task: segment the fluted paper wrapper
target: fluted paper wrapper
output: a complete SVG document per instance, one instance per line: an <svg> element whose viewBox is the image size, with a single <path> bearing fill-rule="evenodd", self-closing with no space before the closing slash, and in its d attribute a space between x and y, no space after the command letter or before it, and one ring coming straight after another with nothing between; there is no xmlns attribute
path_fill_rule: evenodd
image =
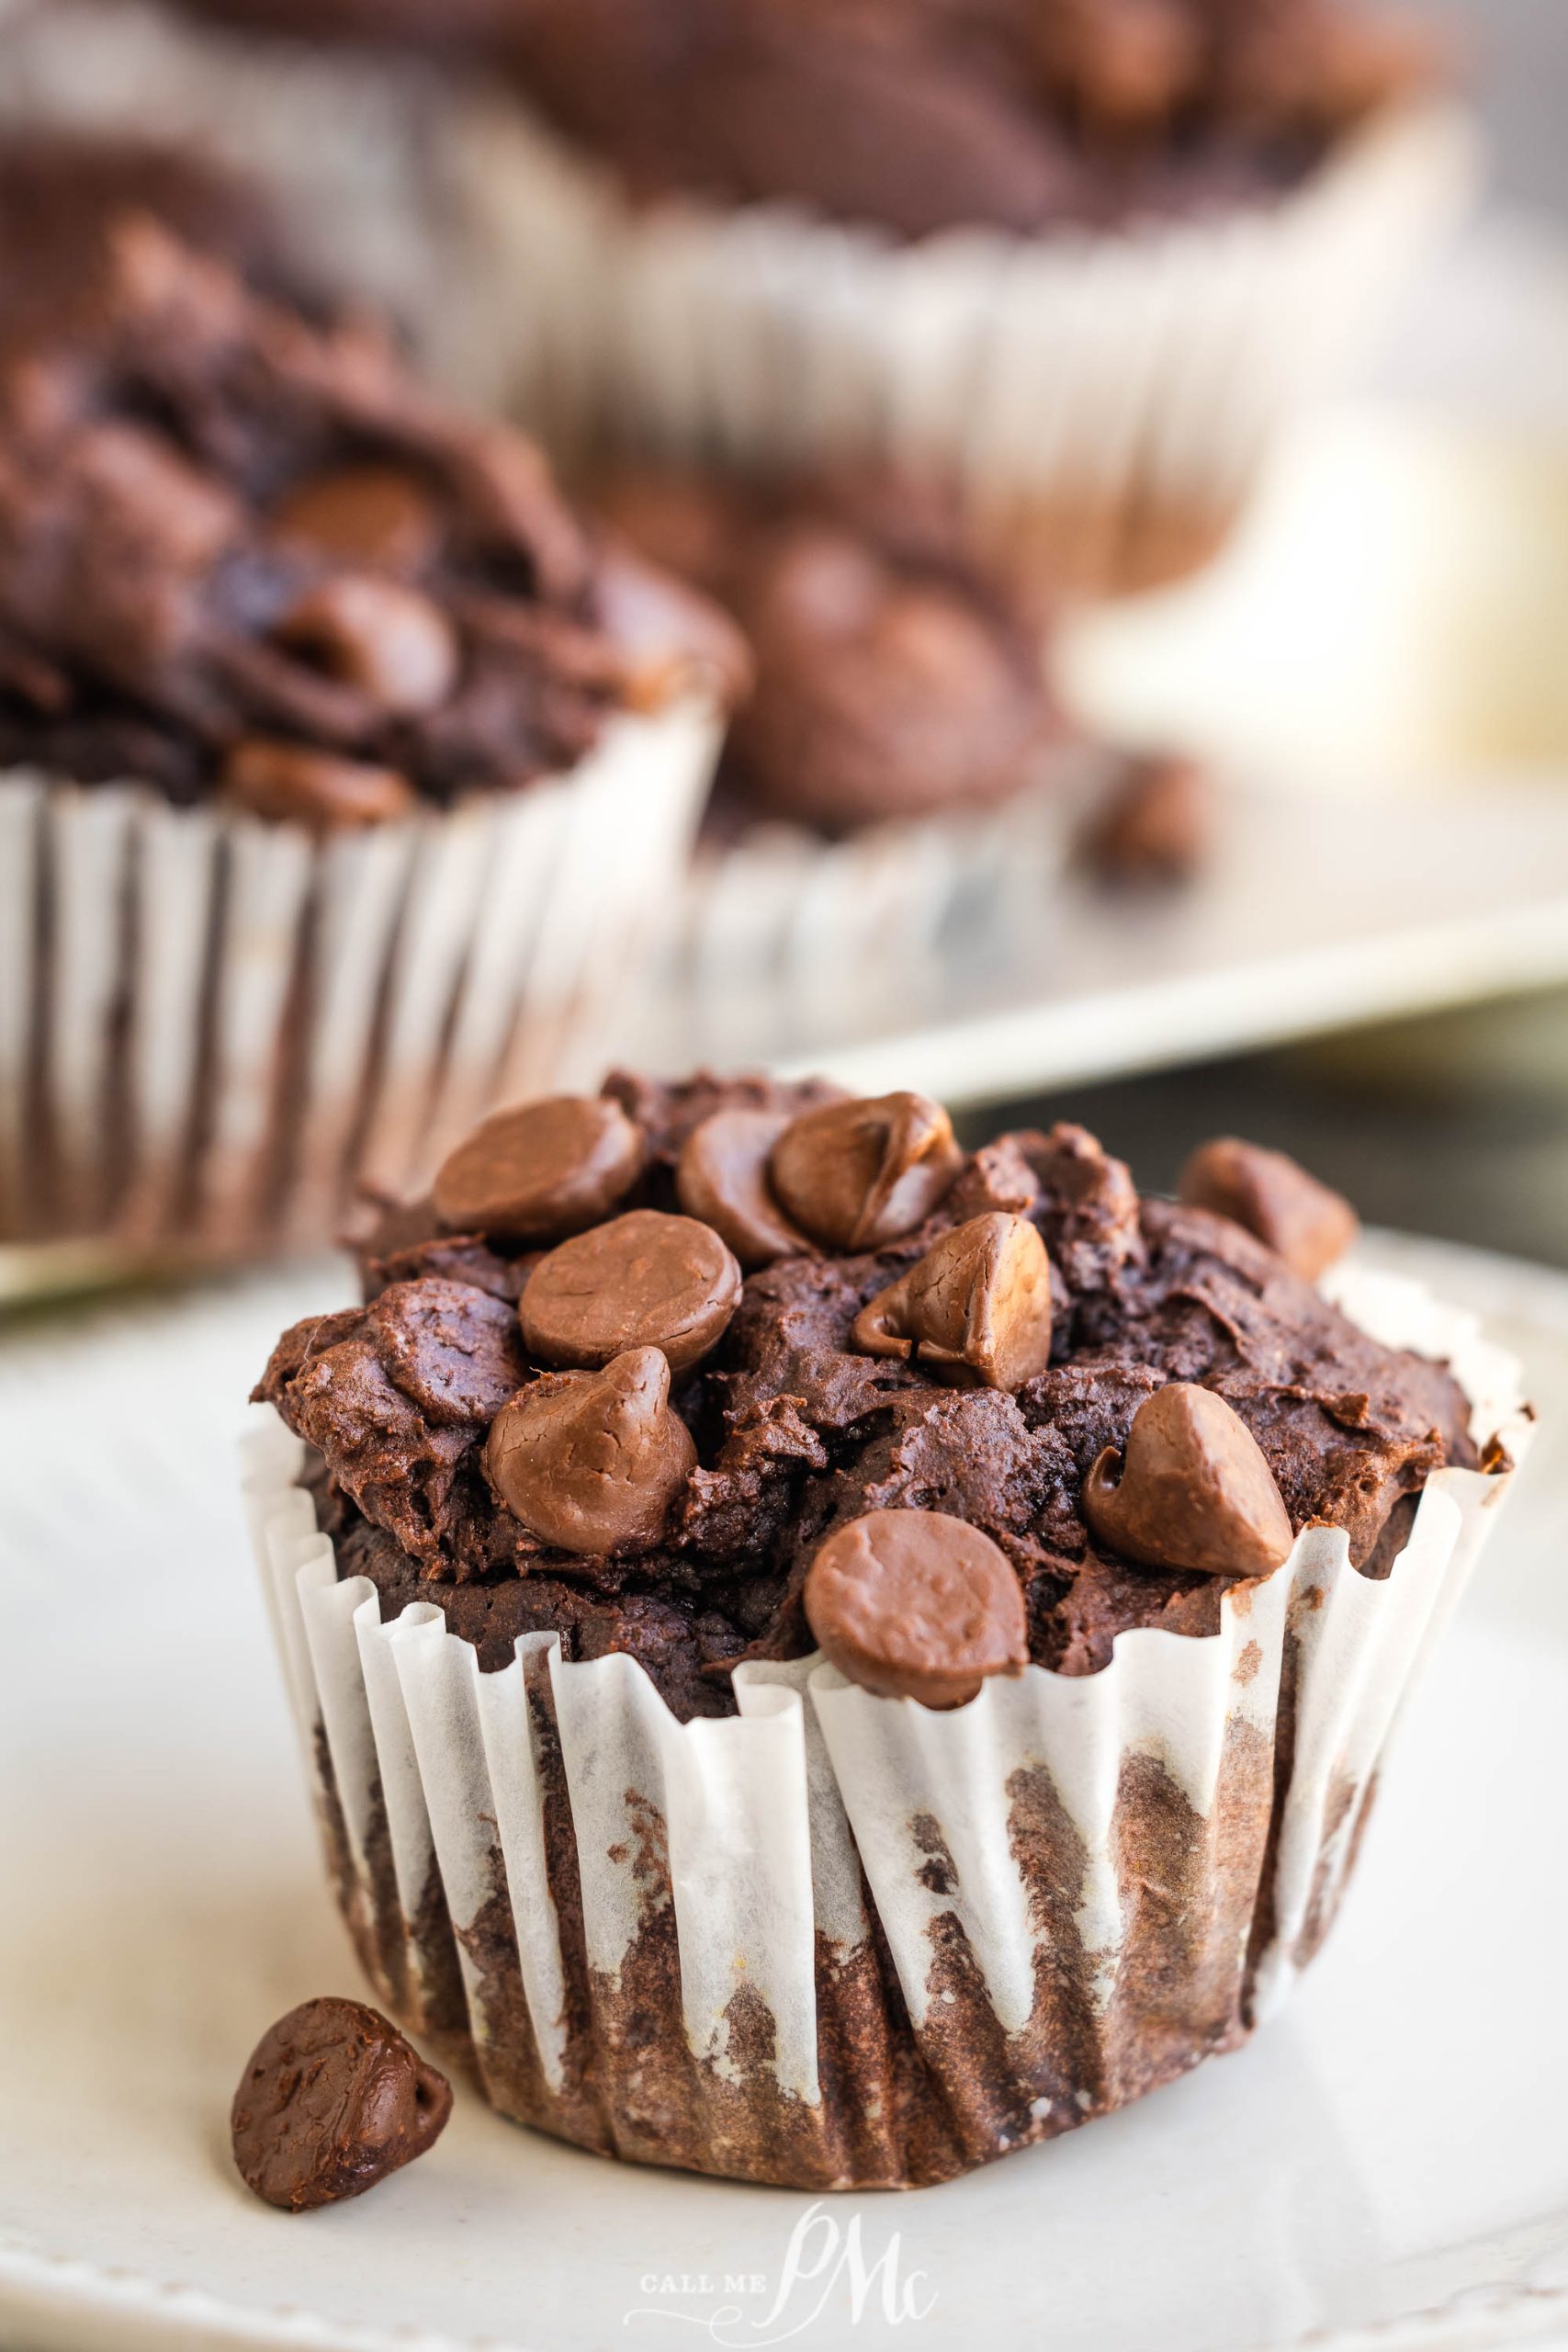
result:
<svg viewBox="0 0 1568 2352"><path fill-rule="evenodd" d="M486 2096L510 2116L620 2157L802 2187L906 2186L942 2178L1112 2109L1243 2039L1311 1957L1337 1908L1396 1714L1496 1515L1507 1476L1447 1470L1427 1483L1406 1549L1382 1581L1355 1572L1341 1532L1307 1530L1275 1577L1226 1597L1216 1636L1125 1632L1105 1669L1079 1679L1032 1668L951 1713L868 1695L817 1658L738 1669L736 1718L679 1724L629 1657L564 1663L555 1635L521 1638L513 1664L491 1675L426 1602L385 1623L367 1579L341 1580L299 1474L304 1452L268 1408L248 1438L247 1507L339 1897L378 1996L450 2055L471 2056ZM1528 1433L1512 1363L1413 1284L1347 1275L1339 1295L1382 1338L1447 1356L1473 1400L1475 1431L1518 1451Z"/></svg>
<svg viewBox="0 0 1568 2352"><path fill-rule="evenodd" d="M1435 101L1396 108L1350 138L1297 192L1192 220L1154 220L1120 232L1058 230L1030 239L970 229L902 245L869 228L837 225L781 206L711 210L692 200L632 207L610 177L507 101L476 107L456 153L494 270L493 330L514 346L488 368L558 446L591 433L662 454L770 469L868 462L955 481L983 522L1041 536L1058 576L1089 588L1134 586L1171 575L1211 552L1283 424L1338 383L1404 277L1463 202L1475 176L1475 137L1461 108Z"/></svg>
<svg viewBox="0 0 1568 2352"><path fill-rule="evenodd" d="M703 840L685 879L669 943L670 967L678 998L700 1033L702 1057L720 1066L756 1058L758 1037L775 1038L794 1021L807 1035L841 1027L846 1003L863 1030L902 1016L930 986L933 962L965 938L983 938L999 959L1010 943L1036 941L1089 817L1114 786L1122 763L1101 747L1065 742L1045 745L1025 788L996 807L883 821L835 841L785 822L758 821L729 840Z"/></svg>
<svg viewBox="0 0 1568 2352"><path fill-rule="evenodd" d="M225 1253L329 1237L359 1183L415 1192L453 1139L492 1102L596 1078L647 990L711 775L720 726L711 704L691 700L657 716L611 718L593 751L569 774L332 840L203 807L186 810L134 784L85 786L25 771L0 775L0 1241L81 1238Z"/></svg>

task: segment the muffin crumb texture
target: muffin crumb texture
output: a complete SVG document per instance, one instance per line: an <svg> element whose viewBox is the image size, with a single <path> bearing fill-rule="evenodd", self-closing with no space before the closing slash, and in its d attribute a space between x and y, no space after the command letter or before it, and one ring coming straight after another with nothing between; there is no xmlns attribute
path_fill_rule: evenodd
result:
<svg viewBox="0 0 1568 2352"><path fill-rule="evenodd" d="M427 1598L495 1669L525 1632L557 1631L568 1658L626 1651L681 1718L732 1713L735 1664L802 1656L813 1646L803 1595L818 1549L865 1513L916 1510L974 1525L1010 1562L1025 1608L1029 1658L1071 1675L1103 1667L1117 1633L1140 1625L1209 1634L1230 1581L1269 1573L1309 1521L1344 1528L1356 1566L1381 1575L1426 1478L1446 1464L1473 1464L1464 1397L1444 1368L1381 1348L1233 1215L1138 1196L1128 1170L1080 1128L1009 1135L964 1155L941 1106L912 1093L853 1102L821 1087L697 1079L673 1087L620 1076L598 1100L560 1099L498 1114L448 1159L431 1203L387 1214L361 1247L367 1304L289 1331L257 1388L318 1453L344 1572L370 1575L388 1611ZM1320 1261L1320 1227L1283 1209L1337 1199L1279 1155L1258 1154L1280 1239Z"/></svg>

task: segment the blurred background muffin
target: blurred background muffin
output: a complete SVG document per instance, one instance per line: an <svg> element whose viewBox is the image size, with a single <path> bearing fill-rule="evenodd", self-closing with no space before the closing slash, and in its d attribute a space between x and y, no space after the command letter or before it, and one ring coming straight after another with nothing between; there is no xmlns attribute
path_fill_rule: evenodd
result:
<svg viewBox="0 0 1568 2352"><path fill-rule="evenodd" d="M1179 576L1213 551L1283 424L1338 379L1367 328L1471 184L1473 141L1434 44L1389 10L1324 0L987 0L980 8L912 0L468 0L446 9L410 1L57 0L24 12L0 48L0 120L47 107L72 120L180 128L276 179L287 202L315 207L333 263L403 317L444 381L521 410L559 453L607 439L640 452L819 468L852 461L937 477L1018 532L1048 539L1055 569L1092 592Z"/></svg>
<svg viewBox="0 0 1568 2352"><path fill-rule="evenodd" d="M1099 591L1176 574L1213 550L1283 423L1333 383L1393 288L1468 185L1472 143L1429 41L1396 17L1322 0L992 0L983 7L772 0L534 0L507 14L508 42L496 60L538 119L497 107L489 144L469 146L472 186L513 269L520 394L555 436L595 428L677 457L718 450L750 462L829 464L865 458L947 479L992 520L1046 535L1077 584Z"/></svg>
<svg viewBox="0 0 1568 2352"><path fill-rule="evenodd" d="M372 324L316 325L182 243L143 209L60 230L70 289L15 321L0 353L0 925L6 958L0 1227L7 1240L92 1236L225 1252L329 1235L347 1191L371 1169L396 1180L482 1098L547 1081L578 1052L597 1061L602 1021L623 1022L682 868L710 771L734 632L689 592L608 549L558 494L537 448L510 429L468 419L428 395Z"/></svg>

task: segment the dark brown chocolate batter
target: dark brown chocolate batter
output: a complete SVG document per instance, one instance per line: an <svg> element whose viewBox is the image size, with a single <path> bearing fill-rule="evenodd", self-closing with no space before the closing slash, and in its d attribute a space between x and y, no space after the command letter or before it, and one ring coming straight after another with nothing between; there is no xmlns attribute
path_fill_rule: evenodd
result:
<svg viewBox="0 0 1568 2352"><path fill-rule="evenodd" d="M146 214L130 214L106 234L106 265L0 361L0 764L32 763L85 781L142 778L182 803L215 795L256 815L331 828L375 821L417 805L510 787L576 764L617 709L654 707L734 652L734 631L689 592L601 546L559 495L538 449L512 429L463 417L422 390L378 330L359 322L326 330L247 289L224 265L181 245Z"/></svg>
<svg viewBox="0 0 1568 2352"><path fill-rule="evenodd" d="M1327 0L525 0L506 9L495 52L549 118L613 164L636 197L686 190L726 204L783 199L910 238L979 223L1019 232L1214 204L1291 185L1352 124L1431 74L1430 49L1404 24Z"/></svg>
<svg viewBox="0 0 1568 2352"><path fill-rule="evenodd" d="M722 478L635 469L601 479L592 494L601 512L641 553L716 600L737 621L750 649L753 673L725 746L716 811L762 811L833 834L882 820L995 804L1020 791L1041 772L1043 752L1068 731L1047 690L1043 663L1044 600L1022 571L982 559L953 503L914 482L848 477L758 488Z"/></svg>
<svg viewBox="0 0 1568 2352"><path fill-rule="evenodd" d="M978 223L1030 232L1063 220L1109 220L1139 210L1186 209L1287 186L1366 114L1432 76L1431 42L1394 11L1370 12L1337 0L185 0L191 11L268 30L409 45L498 67L565 132L605 158L639 198L684 190L727 204L783 200L910 237Z"/></svg>
<svg viewBox="0 0 1568 2352"><path fill-rule="evenodd" d="M572 1658L622 1651L639 1658L680 1717L732 1712L728 1671L742 1656L793 1657L812 1647L801 1598L809 1564L828 1535L870 1511L915 1508L969 1521L1001 1549L1020 1582L1032 1659L1072 1674L1103 1666L1117 1631L1152 1625L1199 1635L1217 1629L1223 1575L1139 1565L1091 1535L1083 1503L1091 1471L1123 1450L1143 1401L1176 1382L1221 1397L1255 1441L1294 1530L1314 1521L1345 1528L1356 1565L1378 1575L1407 1535L1412 1501L1434 1470L1475 1462L1462 1393L1443 1367L1378 1346L1242 1227L1208 1211L1138 1197L1127 1171L1080 1128L1003 1136L963 1159L924 1221L875 1250L789 1255L747 1275L738 1304L664 1397L637 1389L649 1482L611 1517L636 1532L606 1554L548 1544L500 1503L483 1467L487 1432L503 1405L540 1372L525 1353L513 1303L543 1258L490 1237L440 1233L432 1210L389 1217L364 1251L368 1305L297 1325L281 1341L258 1389L324 1459L315 1478L343 1575L369 1575L389 1615L414 1597L436 1601L490 1670L508 1664L518 1634L549 1629ZM1052 1294L1049 1363L1014 1389L987 1385L995 1352L934 1363L865 1351L852 1337L857 1317L959 1226L987 1216L1027 1218L1045 1246ZM730 1105L793 1120L822 1092L700 1078L681 1087L613 1079L606 1090L643 1129L645 1173L611 1215L682 1216L672 1170L699 1122ZM941 1142L942 1115L865 1106L860 1130L846 1102L835 1123L817 1115L798 1135L884 1133L883 1164L857 1158L853 1183L883 1204ZM795 1149L792 1213L805 1226L843 1217L845 1177ZM672 1483L667 1408L695 1442L697 1467ZM1272 1507L1238 1494L1237 1511L1255 1529Z"/></svg>

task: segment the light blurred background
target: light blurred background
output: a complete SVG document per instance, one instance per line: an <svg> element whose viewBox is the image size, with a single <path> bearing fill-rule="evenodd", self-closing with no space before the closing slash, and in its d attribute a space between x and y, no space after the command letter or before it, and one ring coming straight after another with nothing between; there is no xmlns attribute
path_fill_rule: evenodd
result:
<svg viewBox="0 0 1568 2352"><path fill-rule="evenodd" d="M1031 1119L1067 1113L1114 1136L1147 1184L1170 1183L1190 1146L1218 1130L1233 1130L1297 1153L1355 1198L1368 1219L1568 1265L1568 994L1553 990L1345 1033L1331 1040L1029 1100L1015 1107ZM1568 692L1568 508L1540 504L1540 481L1568 479L1568 15L1562 0L1419 0L1425 14L1451 30L1471 63L1491 148L1484 205L1390 322L1365 390L1376 401L1417 402L1492 480L1483 511L1495 518L1498 479L1513 481L1512 500L1555 589L1540 603L1541 681L1554 695ZM1470 487L1455 467L1426 485L1462 505Z"/></svg>

